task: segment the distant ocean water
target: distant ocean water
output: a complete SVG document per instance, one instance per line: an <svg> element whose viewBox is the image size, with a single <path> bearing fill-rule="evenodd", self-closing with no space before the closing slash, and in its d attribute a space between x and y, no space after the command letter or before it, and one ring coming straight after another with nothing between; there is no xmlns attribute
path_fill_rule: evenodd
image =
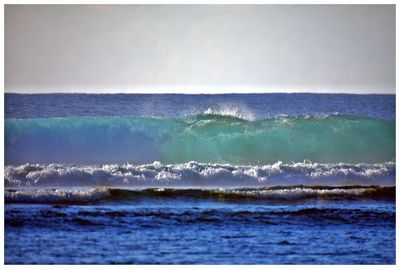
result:
<svg viewBox="0 0 400 269"><path fill-rule="evenodd" d="M39 263L132 263L299 264L395 264L395 95L300 94L239 94L217 95L63 94L29 95L5 94L5 263L10 264Z"/></svg>

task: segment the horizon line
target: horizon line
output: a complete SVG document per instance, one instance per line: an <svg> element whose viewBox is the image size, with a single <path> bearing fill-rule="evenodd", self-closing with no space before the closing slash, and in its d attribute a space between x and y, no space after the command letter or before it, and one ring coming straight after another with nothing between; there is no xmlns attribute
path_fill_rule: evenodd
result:
<svg viewBox="0 0 400 269"><path fill-rule="evenodd" d="M385 92L381 93L375 92L367 92L363 93L357 92L321 92L323 91L317 92L301 91L285 92L281 91L271 92L220 92L166 92L112 92L108 91L100 92L75 92L71 91L71 92L67 91L63 92L10 92L4 91L4 94L34 95L57 94L78 94L99 95L103 94L105 95L110 94L108 95L117 94L126 94L159 95L218 95L222 95L245 94L336 94L359 95L396 95L396 92L392 93Z"/></svg>
<svg viewBox="0 0 400 269"><path fill-rule="evenodd" d="M5 87L4 92L26 94L46 94L65 93L78 94L82 93L95 94L252 94L289 93L332 94L396 94L396 88L391 86L387 87L370 87L358 85L341 87L337 86L322 86L316 87L294 86L269 85L271 86L250 85L246 86L242 85L227 85L223 86L219 85L210 86L202 85L171 85L167 86L153 85L141 85L129 87L123 86L83 86L81 87L77 85L72 87L50 87L48 84L41 87L34 86L30 87Z"/></svg>

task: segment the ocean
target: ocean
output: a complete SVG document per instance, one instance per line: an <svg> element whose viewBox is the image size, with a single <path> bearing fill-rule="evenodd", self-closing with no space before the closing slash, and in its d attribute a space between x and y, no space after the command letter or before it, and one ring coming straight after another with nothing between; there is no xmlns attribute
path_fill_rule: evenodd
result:
<svg viewBox="0 0 400 269"><path fill-rule="evenodd" d="M143 94L15 94L5 93L5 215L5 264L395 264L395 95L309 94L225 94L221 95Z"/></svg>

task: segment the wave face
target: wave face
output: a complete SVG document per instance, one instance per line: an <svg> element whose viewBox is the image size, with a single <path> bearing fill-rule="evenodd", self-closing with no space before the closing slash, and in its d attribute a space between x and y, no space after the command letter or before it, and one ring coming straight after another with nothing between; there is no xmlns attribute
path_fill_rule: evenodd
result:
<svg viewBox="0 0 400 269"><path fill-rule="evenodd" d="M286 164L279 162L270 165L256 166L242 166L214 164L207 164L192 162L174 165L162 165L159 161L152 164L140 165L127 164L87 165L73 165L51 164L47 165L31 164L16 166L9 165L5 167L5 188L33 188L84 187L105 187L138 188L152 187L209 188L259 187L282 185L295 185L299 184L310 185L338 186L355 185L395 185L395 163L391 162L380 164L322 164L307 162Z"/></svg>
<svg viewBox="0 0 400 269"><path fill-rule="evenodd" d="M382 200L395 201L395 187L363 186L334 187L322 186L298 186L284 187L280 186L275 188L241 189L216 189L212 190L200 189L149 189L137 190L98 188L84 190L60 189L41 189L5 190L5 199L6 203L53 203L76 204L82 204L112 201L123 201L147 198L196 199L211 199L227 201L241 201L246 200L280 202L286 202L290 201L295 202L313 199L336 200L352 200L359 199Z"/></svg>
<svg viewBox="0 0 400 269"><path fill-rule="evenodd" d="M179 118L113 117L81 117L34 119L5 119L5 164L42 163L72 163L91 164L133 162L139 164L150 163L156 161L173 164L190 162L243 164L256 165L281 161L285 163L307 160L320 163L381 163L395 160L395 120L382 120L365 117L337 115L321 117L280 117L257 120L249 120L233 116L208 113Z"/></svg>

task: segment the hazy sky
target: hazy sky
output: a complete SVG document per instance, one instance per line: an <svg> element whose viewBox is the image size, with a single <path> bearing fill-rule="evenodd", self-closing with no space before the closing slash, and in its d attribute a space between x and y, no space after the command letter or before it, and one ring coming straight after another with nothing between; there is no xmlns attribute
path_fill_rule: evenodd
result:
<svg viewBox="0 0 400 269"><path fill-rule="evenodd" d="M149 5L98 5L94 6L74 5L5 5L5 92L240 92L277 92L297 91L318 92L395 93L395 5L327 5L323 6L297 5Z"/></svg>

